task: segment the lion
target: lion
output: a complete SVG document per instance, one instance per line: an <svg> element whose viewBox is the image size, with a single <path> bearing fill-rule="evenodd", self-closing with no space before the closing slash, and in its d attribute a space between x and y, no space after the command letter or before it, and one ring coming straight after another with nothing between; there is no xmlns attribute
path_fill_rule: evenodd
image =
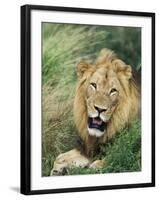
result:
<svg viewBox="0 0 159 200"><path fill-rule="evenodd" d="M115 53L111 50L107 49L102 49L97 59L96 60L95 64L90 64L83 60L77 65L77 74L78 80L75 94L74 103L74 119L78 132L80 138L82 142L82 150L77 148L63 154L62 154L56 158L52 172L51 170L51 175L57 174L62 172L63 168L67 169L68 168L74 166L78 166L84 167L86 166L96 168L102 167L104 164L103 160L97 160L91 163L91 159L97 152L100 144L105 144L111 139L123 128L127 125L131 123L139 114L140 110L140 92L135 81L133 77L132 67L117 57Z"/></svg>

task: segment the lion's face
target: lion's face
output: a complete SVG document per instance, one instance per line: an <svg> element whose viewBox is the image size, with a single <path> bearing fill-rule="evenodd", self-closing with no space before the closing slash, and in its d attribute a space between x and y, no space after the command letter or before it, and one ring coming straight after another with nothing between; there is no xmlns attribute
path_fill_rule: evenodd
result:
<svg viewBox="0 0 159 200"><path fill-rule="evenodd" d="M132 119L137 116L139 109L140 102L139 99L139 93L136 85L132 78L132 70L131 66L126 64L120 58L119 60L111 50L103 49L97 59L95 64L90 64L82 60L77 66L77 72L78 82L74 102L74 119L80 135L89 147L89 136L101 137L100 141L105 142L109 138L110 138L118 131L128 123Z"/></svg>
<svg viewBox="0 0 159 200"><path fill-rule="evenodd" d="M119 80L118 79L115 72L113 70L104 68L98 68L93 74L90 78L89 82L88 82L86 98L87 109L88 119L88 131L90 135L98 137L102 136L106 131L107 126L115 109L118 104L120 88Z"/></svg>

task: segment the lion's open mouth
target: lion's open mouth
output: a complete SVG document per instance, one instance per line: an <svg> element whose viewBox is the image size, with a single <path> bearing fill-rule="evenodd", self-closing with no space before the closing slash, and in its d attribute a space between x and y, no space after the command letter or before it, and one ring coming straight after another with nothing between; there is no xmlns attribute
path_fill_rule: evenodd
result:
<svg viewBox="0 0 159 200"><path fill-rule="evenodd" d="M88 127L90 128L94 128L99 130L103 132L105 130L106 126L107 123L103 121L100 117L96 117L94 118L88 117Z"/></svg>

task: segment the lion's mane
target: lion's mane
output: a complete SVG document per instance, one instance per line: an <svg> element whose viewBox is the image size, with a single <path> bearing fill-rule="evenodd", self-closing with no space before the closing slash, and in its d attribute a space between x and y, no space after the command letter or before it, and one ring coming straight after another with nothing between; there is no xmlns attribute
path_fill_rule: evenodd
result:
<svg viewBox="0 0 159 200"><path fill-rule="evenodd" d="M132 74L132 70L130 66L126 67L125 68L126 64L115 55L112 51L107 49L103 49L100 54L96 61L96 65L90 65L83 61L80 62L77 67L77 74L79 78L76 89L75 97L74 102L74 117L76 126L78 130L79 135L84 142L85 146L89 145L89 136L87 128L87 122L88 116L87 111L86 98L87 82L94 72L101 67L105 67L109 66L114 70L123 90L123 96L119 102L117 107L112 116L107 129L107 133L103 137L99 138L99 143L105 143L120 131L124 127L132 121L137 116L139 112L140 102L140 93L138 88L133 78ZM130 77L128 82L125 77Z"/></svg>

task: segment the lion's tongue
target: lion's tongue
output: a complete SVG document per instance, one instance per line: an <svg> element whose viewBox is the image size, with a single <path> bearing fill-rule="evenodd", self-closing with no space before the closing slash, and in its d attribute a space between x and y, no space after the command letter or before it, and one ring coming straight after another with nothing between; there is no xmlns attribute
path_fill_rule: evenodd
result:
<svg viewBox="0 0 159 200"><path fill-rule="evenodd" d="M102 120L99 120L98 118L98 120L94 118L93 119L93 124L101 125L102 124Z"/></svg>

